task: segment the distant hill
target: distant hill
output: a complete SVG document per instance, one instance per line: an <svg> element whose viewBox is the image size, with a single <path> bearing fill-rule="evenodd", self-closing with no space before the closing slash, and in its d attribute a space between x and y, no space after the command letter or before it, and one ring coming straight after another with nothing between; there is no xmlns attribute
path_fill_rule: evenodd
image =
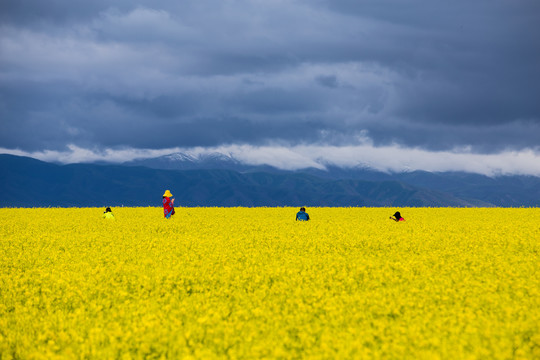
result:
<svg viewBox="0 0 540 360"><path fill-rule="evenodd" d="M540 206L540 178L532 176L505 176L489 177L484 175L461 172L433 172L419 171L392 173L386 173L360 166L349 168L339 167L325 163L319 164L326 169L309 168L292 171L285 171L267 165L251 166L242 163L229 154L215 153L197 156L184 153L174 153L165 156L129 162L124 164L130 166L138 165L158 169L181 169L185 170L222 169L237 171L243 173L261 172L284 175L299 174L307 174L328 180L359 180L376 182L387 181L393 181L419 189L435 191L441 199L438 203L447 201L441 194L449 195L466 203L473 206L500 206L504 207L527 206Z"/></svg>
<svg viewBox="0 0 540 360"><path fill-rule="evenodd" d="M490 177L485 175L461 172L434 172L418 171L395 173L385 173L367 169L344 169L330 166L327 171L316 169L307 169L302 171L313 175L330 179L352 179L372 181L395 181L424 189L428 189L446 193L469 202L474 203L479 200L478 206L483 206L482 203L492 204L501 207L535 207L540 206L540 177L519 175Z"/></svg>
<svg viewBox="0 0 540 360"><path fill-rule="evenodd" d="M540 179L534 177L520 193L511 180L508 192L495 194L490 190L500 191L504 184L497 182L490 188L481 190L476 183L465 196L457 196L451 192L422 186L414 186L391 177L379 180L365 180L354 178L343 178L339 179L298 172L273 172L251 171L243 172L221 169L175 170L155 169L139 166L81 164L59 165L44 162L29 158L10 155L0 155L0 207L23 207L74 206L82 207L101 206L160 206L162 192L169 188L176 197L176 204L183 206L381 206L401 207L410 206L453 207L502 205L483 199L504 200L507 206L521 206L517 201L524 198L524 191L537 191L533 197L530 192L527 206L539 206ZM484 198L468 196L474 192L480 194ZM424 174L440 179L438 174ZM460 185L456 184L455 193L459 192ZM451 181L444 188L451 188Z"/></svg>

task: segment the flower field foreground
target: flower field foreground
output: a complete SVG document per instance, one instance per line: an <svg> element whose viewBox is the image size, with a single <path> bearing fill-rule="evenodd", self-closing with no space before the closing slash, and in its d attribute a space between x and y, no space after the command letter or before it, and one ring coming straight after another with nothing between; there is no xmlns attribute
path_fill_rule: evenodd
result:
<svg viewBox="0 0 540 360"><path fill-rule="evenodd" d="M538 209L376 208L307 208L311 222L295 222L296 208L178 208L172 220L163 219L162 208L113 208L116 221L101 219L103 209L92 208L46 209L0 209L0 359L44 359L67 358L103 359L216 358L302 358L325 359L348 358L435 359L540 359L540 226ZM388 219L398 209L407 221L398 223Z"/></svg>

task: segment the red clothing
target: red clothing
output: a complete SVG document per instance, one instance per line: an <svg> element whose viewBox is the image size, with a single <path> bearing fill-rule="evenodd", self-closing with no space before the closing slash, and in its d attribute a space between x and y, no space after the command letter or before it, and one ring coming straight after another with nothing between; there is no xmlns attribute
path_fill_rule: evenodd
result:
<svg viewBox="0 0 540 360"><path fill-rule="evenodd" d="M164 216L167 217L167 215L174 215L174 207L173 203L169 197L163 197L163 204L164 212Z"/></svg>
<svg viewBox="0 0 540 360"><path fill-rule="evenodd" d="M401 218L397 221L405 221L405 219L403 218Z"/></svg>

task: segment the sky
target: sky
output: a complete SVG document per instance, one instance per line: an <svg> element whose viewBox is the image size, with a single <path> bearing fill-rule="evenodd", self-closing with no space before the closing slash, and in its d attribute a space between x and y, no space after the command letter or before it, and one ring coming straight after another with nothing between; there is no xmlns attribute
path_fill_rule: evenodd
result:
<svg viewBox="0 0 540 360"><path fill-rule="evenodd" d="M540 2L536 0L288 0L142 0L138 1L2 0L0 4L0 152L65 163L101 161L119 162L168 154L179 151L193 153L224 152L252 165L264 163L288 169L335 164L346 167L367 166L387 171L418 170L438 171L459 170L491 174L540 174Z"/></svg>

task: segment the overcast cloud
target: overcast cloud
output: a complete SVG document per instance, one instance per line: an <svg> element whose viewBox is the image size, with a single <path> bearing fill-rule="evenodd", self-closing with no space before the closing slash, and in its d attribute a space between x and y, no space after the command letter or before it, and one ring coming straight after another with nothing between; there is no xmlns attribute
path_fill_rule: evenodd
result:
<svg viewBox="0 0 540 360"><path fill-rule="evenodd" d="M58 161L128 160L180 149L188 151L232 151L244 161L275 162L286 168L310 166L320 158L339 164L345 158L348 165L360 163L383 169L418 168L432 171L442 167L491 173L539 173L540 153L540 1L534 0L480 0L476 1L400 0L279 0L151 1L5 0L0 3L0 152L27 154Z"/></svg>

